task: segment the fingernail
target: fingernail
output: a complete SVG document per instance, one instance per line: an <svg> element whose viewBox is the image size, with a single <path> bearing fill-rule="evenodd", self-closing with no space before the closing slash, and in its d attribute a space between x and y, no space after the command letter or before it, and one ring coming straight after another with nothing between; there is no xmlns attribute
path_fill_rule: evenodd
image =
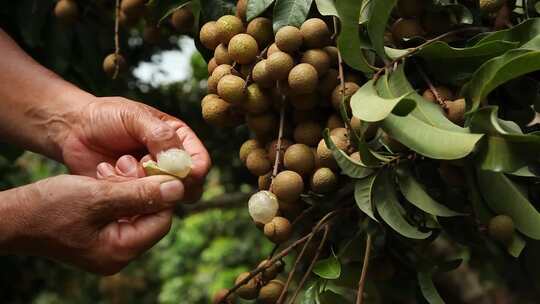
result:
<svg viewBox="0 0 540 304"><path fill-rule="evenodd" d="M164 202L173 202L182 199L184 192L184 187L181 181L180 181L176 179L174 180L167 181L161 184L160 187L161 197Z"/></svg>
<svg viewBox="0 0 540 304"><path fill-rule="evenodd" d="M132 156L127 155L120 157L119 160L118 159L116 166L119 171L125 175L129 176L135 173L137 169L137 162Z"/></svg>
<svg viewBox="0 0 540 304"><path fill-rule="evenodd" d="M97 175L102 178L106 178L115 175L114 168L108 163L99 163L97 167Z"/></svg>

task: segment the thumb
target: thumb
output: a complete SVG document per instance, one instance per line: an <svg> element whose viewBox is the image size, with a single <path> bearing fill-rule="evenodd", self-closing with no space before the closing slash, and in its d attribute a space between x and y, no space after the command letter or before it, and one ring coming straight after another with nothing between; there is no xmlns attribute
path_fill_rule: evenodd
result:
<svg viewBox="0 0 540 304"><path fill-rule="evenodd" d="M104 180L99 181L106 190L100 192L102 196L97 198L99 202L99 218L109 221L115 220L136 215L152 214L163 210L172 208L184 195L184 184L179 180L170 176L160 175L156 175L127 181L117 182Z"/></svg>

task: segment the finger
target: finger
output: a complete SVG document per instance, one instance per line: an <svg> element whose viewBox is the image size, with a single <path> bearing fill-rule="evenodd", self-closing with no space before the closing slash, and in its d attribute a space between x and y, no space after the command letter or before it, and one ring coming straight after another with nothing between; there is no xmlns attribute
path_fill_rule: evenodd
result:
<svg viewBox="0 0 540 304"><path fill-rule="evenodd" d="M115 175L116 173L114 167L110 164L105 162L101 162L96 168L96 175L98 179L105 179Z"/></svg>
<svg viewBox="0 0 540 304"><path fill-rule="evenodd" d="M186 152L191 156L193 164L191 174L190 172L190 177L194 179L198 182L202 182L207 174L211 165L211 160L208 152L200 140L191 129L186 124L176 131L181 141Z"/></svg>
<svg viewBox="0 0 540 304"><path fill-rule="evenodd" d="M125 155L120 157L116 163L115 171L119 175L127 177L132 177L137 178L145 176L144 170L142 166L133 156L129 155Z"/></svg>

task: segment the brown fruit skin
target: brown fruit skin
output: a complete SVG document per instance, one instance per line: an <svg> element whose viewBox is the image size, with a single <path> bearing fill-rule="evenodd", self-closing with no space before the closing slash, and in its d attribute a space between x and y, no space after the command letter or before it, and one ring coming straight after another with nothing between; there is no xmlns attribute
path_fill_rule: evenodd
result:
<svg viewBox="0 0 540 304"><path fill-rule="evenodd" d="M332 105L335 109L339 111L341 104L342 97L343 93L342 87L343 86L340 85L336 86L332 93L331 99ZM345 104L349 106L350 97L360 88L359 85L353 82L345 82L344 87L345 85Z"/></svg>
<svg viewBox="0 0 540 304"><path fill-rule="evenodd" d="M273 180L271 185L272 191L280 201L289 202L293 202L299 200L300 196L304 189L304 185L302 177L298 173L288 170L286 170L279 173Z"/></svg>
<svg viewBox="0 0 540 304"><path fill-rule="evenodd" d="M496 12L501 8L504 6L507 1L505 0L480 0L479 2L479 6L480 10L486 13L492 13Z"/></svg>
<svg viewBox="0 0 540 304"><path fill-rule="evenodd" d="M256 298L259 292L256 280L253 278L239 288L238 288L236 292L235 292L240 298L248 300L251 300ZM250 275L249 272L244 272L239 275L235 281L235 285L239 283L243 280Z"/></svg>
<svg viewBox="0 0 540 304"><path fill-rule="evenodd" d="M260 47L263 48L267 46L273 40L274 34L273 36L272 22L270 19L263 17L257 17L249 22L246 31L246 33L254 37Z"/></svg>
<svg viewBox="0 0 540 304"><path fill-rule="evenodd" d="M54 14L57 19L64 24L71 24L77 21L79 14L79 10L77 4L74 0L61 0L56 3L54 10Z"/></svg>
<svg viewBox="0 0 540 304"><path fill-rule="evenodd" d="M281 217L274 217L270 222L264 225L264 232L265 236L273 242L277 244L287 241L290 237L292 233L292 226L288 219Z"/></svg>
<svg viewBox="0 0 540 304"><path fill-rule="evenodd" d="M275 131L277 126L277 119L275 115L271 113L265 113L261 114L255 114L247 115L246 119L247 123L249 129L254 132L258 136L263 136Z"/></svg>
<svg viewBox="0 0 540 304"><path fill-rule="evenodd" d="M279 201L279 210L283 216L287 218L292 221L293 220L299 215L300 215L305 208L305 206L303 202L299 200L300 201L292 202Z"/></svg>
<svg viewBox="0 0 540 304"><path fill-rule="evenodd" d="M268 57L266 61L266 70L269 77L273 80L279 80L286 79L289 73L294 66L294 61L292 57L288 54L284 52L278 51Z"/></svg>
<svg viewBox="0 0 540 304"><path fill-rule="evenodd" d="M299 29L295 27L291 26L285 26L278 30L275 36L275 44L281 51L289 53L293 53L299 50L303 42L303 38L301 33Z"/></svg>
<svg viewBox="0 0 540 304"><path fill-rule="evenodd" d="M221 65L220 65L215 68L212 74L208 79L207 84L209 94L210 93L217 93L217 89L219 82L221 78L227 75L232 74L233 71L232 66L225 64Z"/></svg>
<svg viewBox="0 0 540 304"><path fill-rule="evenodd" d="M422 16L426 6L426 1L422 0L399 0L397 4L397 6L398 14L403 18L411 18L418 17Z"/></svg>
<svg viewBox="0 0 540 304"><path fill-rule="evenodd" d="M330 97L335 88L340 84L339 79L339 74L337 70L332 68L327 71L327 72L323 77L319 79L318 89L317 89L320 94L325 97Z"/></svg>
<svg viewBox="0 0 540 304"><path fill-rule="evenodd" d="M330 59L330 65L333 69L334 68L338 67L338 51L337 47L333 46L327 46L322 49L326 52Z"/></svg>
<svg viewBox="0 0 540 304"><path fill-rule="evenodd" d="M211 125L218 127L225 127L230 125L231 121L230 109L231 105L223 100L223 99L215 97L217 98L210 98L206 100L201 104L202 108L202 115L204 120Z"/></svg>
<svg viewBox="0 0 540 304"><path fill-rule="evenodd" d="M123 71L126 67L126 62L124 58L121 54L118 54L118 58L115 53L111 54L107 55L104 59L102 66L103 69L106 74L110 77L114 75L116 67L115 64L116 64L116 60L115 60L117 57L119 68L119 72Z"/></svg>
<svg viewBox="0 0 540 304"><path fill-rule="evenodd" d="M280 52L281 51L274 42L273 44L271 44L267 51L267 58L271 56L272 54L276 52Z"/></svg>
<svg viewBox="0 0 540 304"><path fill-rule="evenodd" d="M320 124L312 121L307 121L309 122L304 122L297 125L294 131L294 139L297 143L301 143L310 146L316 146L322 137L322 128Z"/></svg>
<svg viewBox="0 0 540 304"><path fill-rule="evenodd" d="M239 151L239 157L242 163L246 164L246 160L248 156L253 150L262 148L263 147L261 143L255 139L249 139L242 144Z"/></svg>
<svg viewBox="0 0 540 304"><path fill-rule="evenodd" d="M330 58L324 50L320 49L311 49L304 52L301 58L301 62L311 64L317 71L319 77L323 77L328 71L330 67Z"/></svg>
<svg viewBox="0 0 540 304"><path fill-rule="evenodd" d="M120 7L123 12L129 17L135 16L137 17L141 17L144 13L145 8L146 0L122 0L121 3Z"/></svg>
<svg viewBox="0 0 540 304"><path fill-rule="evenodd" d="M284 287L284 283L278 280L272 280L266 285L261 288L259 295L258 301L262 304L272 304L276 303L279 298L279 297L282 292Z"/></svg>
<svg viewBox="0 0 540 304"><path fill-rule="evenodd" d="M207 48L211 50L213 50L220 44L219 33L218 27L215 21L211 21L209 22L208 22L202 26L200 31L199 36L201 43Z"/></svg>
<svg viewBox="0 0 540 304"><path fill-rule="evenodd" d="M215 48L214 53L214 57L216 64L221 65L221 64L225 64L232 65L233 61L229 55L228 52L227 46L221 43Z"/></svg>
<svg viewBox="0 0 540 304"><path fill-rule="evenodd" d="M342 128L346 126L340 116L336 114L331 114L333 115L330 115L327 121L326 127L330 130L332 130L336 128Z"/></svg>
<svg viewBox="0 0 540 304"><path fill-rule="evenodd" d="M442 101L453 100L454 94L449 88L442 86L435 87L437 93L442 100ZM424 91L422 96L429 101L436 103L437 103L437 101L435 95L432 91L432 90L428 88Z"/></svg>
<svg viewBox="0 0 540 304"><path fill-rule="evenodd" d="M171 17L171 24L176 31L180 33L185 33L190 32L193 28L195 18L193 14L189 5L186 5L174 11Z"/></svg>
<svg viewBox="0 0 540 304"><path fill-rule="evenodd" d="M225 295L230 291L227 289L223 289L219 290L214 294L212 304L223 304L221 303L228 304L233 304L234 302L234 294L231 294L231 295L227 297L227 299L223 302Z"/></svg>
<svg viewBox="0 0 540 304"><path fill-rule="evenodd" d="M218 83L217 91L219 96L226 101L232 104L238 105L242 103L246 99L247 95L244 90L245 82L241 77L233 75L224 75Z"/></svg>
<svg viewBox="0 0 540 304"><path fill-rule="evenodd" d="M213 72L218 65L215 60L215 58L212 58L208 63L208 67L207 65L208 71L208 75L212 75Z"/></svg>
<svg viewBox="0 0 540 304"><path fill-rule="evenodd" d="M278 140L276 139L267 144L266 148L268 152L268 156L272 164L273 163L274 163L276 159L277 147L277 142ZM280 148L280 163L283 163L283 159L285 151L294 143L289 140L284 138L282 138Z"/></svg>
<svg viewBox="0 0 540 304"><path fill-rule="evenodd" d="M271 164L267 156L266 150L260 148L252 151L248 156L246 160L246 166L251 173L256 176L261 176L267 174L271 169Z"/></svg>
<svg viewBox="0 0 540 304"><path fill-rule="evenodd" d="M310 18L303 23L300 28L300 31L302 35L304 44L309 48L321 48L330 44L330 36L331 36L329 28L323 20L318 18Z"/></svg>
<svg viewBox="0 0 540 304"><path fill-rule="evenodd" d="M129 29L135 26L138 21L139 21L138 18L131 16L126 15L123 11L120 11L119 20L119 24L124 28Z"/></svg>
<svg viewBox="0 0 540 304"><path fill-rule="evenodd" d="M284 268L284 264L281 260L277 260L274 264L267 268L262 272L261 273L262 278L264 282L268 282L276 278L278 274L282 272ZM259 265L259 267L266 265L269 261L269 260L264 259Z"/></svg>
<svg viewBox="0 0 540 304"><path fill-rule="evenodd" d="M274 82L270 76L266 68L267 59L264 59L255 64L252 70L252 75L253 81L259 85L261 87L266 88L270 88L274 86Z"/></svg>
<svg viewBox="0 0 540 304"><path fill-rule="evenodd" d="M491 238L504 243L508 243L512 240L515 229L514 227L514 223L511 217L507 215L498 215L490 219L488 226L488 232Z"/></svg>
<svg viewBox="0 0 540 304"><path fill-rule="evenodd" d="M231 15L224 15L217 20L216 23L218 30L218 37L220 42L224 44L228 44L231 39L236 35L242 33L244 29L243 23L241 19L235 16Z"/></svg>
<svg viewBox="0 0 540 304"><path fill-rule="evenodd" d="M393 37L396 42L400 42L405 39L409 39L415 37L421 37L425 35L425 32L420 23L415 19L404 19L399 19L392 25L391 30Z"/></svg>
<svg viewBox="0 0 540 304"><path fill-rule="evenodd" d="M327 146L323 138L318 144L316 153L317 155L318 161L321 167L325 167L329 168L333 170L337 170L339 168L338 167L337 163L332 154L332 152ZM332 141L339 147L341 148L345 148L344 150L348 148L348 145L344 147L342 146L344 145L339 146L340 142L341 142L337 136L331 136Z"/></svg>
<svg viewBox="0 0 540 304"><path fill-rule="evenodd" d="M329 193L335 190L337 186L337 181L338 183L337 177L332 170L328 168L323 167L316 170L311 177L310 182L311 190L317 193L324 194Z"/></svg>
<svg viewBox="0 0 540 304"><path fill-rule="evenodd" d="M266 174L258 177L258 189L261 191L270 189L272 172L270 172Z"/></svg>
<svg viewBox="0 0 540 304"><path fill-rule="evenodd" d="M253 114L259 114L264 112L271 108L271 99L266 92L261 89L258 84L252 82L247 88L246 97L242 106L248 113Z"/></svg>
<svg viewBox="0 0 540 304"><path fill-rule="evenodd" d="M446 102L446 115L448 119L454 123L459 125L463 124L464 120L464 116L466 105L466 101L462 98L463 99L458 99L454 101L450 101Z"/></svg>
<svg viewBox="0 0 540 304"><path fill-rule="evenodd" d="M315 162L313 153L310 148L306 145L302 144L294 144L287 149L284 156L284 164L287 169L294 171L303 176L307 176L307 175L312 173L315 167Z"/></svg>
<svg viewBox="0 0 540 304"><path fill-rule="evenodd" d="M259 48L255 39L251 36L247 34L236 34L230 41L228 47L228 52L230 57L235 61L240 64L248 64L254 62L259 52Z"/></svg>
<svg viewBox="0 0 540 304"><path fill-rule="evenodd" d="M318 95L314 93L307 93L309 94L305 94L288 96L287 100L295 109L303 111L307 111L312 109L316 107L318 104L320 100Z"/></svg>
<svg viewBox="0 0 540 304"><path fill-rule="evenodd" d="M243 21L247 20L246 19L247 3L249 1L245 0L239 0L237 3L236 7L236 11L235 15Z"/></svg>
<svg viewBox="0 0 540 304"><path fill-rule="evenodd" d="M318 74L316 69L312 65L305 63L300 63L291 69L288 76L288 83L291 90L297 94L306 94L314 92L316 90L318 82Z"/></svg>
<svg viewBox="0 0 540 304"><path fill-rule="evenodd" d="M156 27L151 25L148 25L144 28L143 33L143 41L149 44L154 45L159 43L161 39L161 34L160 29Z"/></svg>

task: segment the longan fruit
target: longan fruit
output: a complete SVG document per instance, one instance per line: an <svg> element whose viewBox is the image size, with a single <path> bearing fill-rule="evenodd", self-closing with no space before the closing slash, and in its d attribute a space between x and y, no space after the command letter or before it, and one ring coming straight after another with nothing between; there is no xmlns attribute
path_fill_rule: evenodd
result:
<svg viewBox="0 0 540 304"><path fill-rule="evenodd" d="M257 284L255 278L251 278L246 284L242 285L237 289L235 293L241 298L247 300L251 300L257 298L257 296L259 292ZM235 284L238 284L249 276L251 274L248 272L244 272L239 275L235 281Z"/></svg>
<svg viewBox="0 0 540 304"><path fill-rule="evenodd" d="M479 7L482 12L489 13L493 13L498 11L503 6L504 6L507 1L505 0L480 0L479 3Z"/></svg>
<svg viewBox="0 0 540 304"><path fill-rule="evenodd" d="M233 71L232 66L225 64L221 65L220 65L215 68L212 74L208 79L207 84L209 94L210 93L217 93L217 88L218 84L222 77L226 75L232 74Z"/></svg>
<svg viewBox="0 0 540 304"><path fill-rule="evenodd" d="M263 48L267 46L273 40L274 34L273 36L272 22L270 19L263 17L257 17L252 20L248 23L246 33L252 36L256 40L259 47Z"/></svg>
<svg viewBox="0 0 540 304"><path fill-rule="evenodd" d="M191 10L190 5L186 5L176 10L175 10L171 16L171 24L176 31L180 33L184 33L189 32L193 29L195 18Z"/></svg>
<svg viewBox="0 0 540 304"><path fill-rule="evenodd" d="M215 58L211 58L211 59L208 63L207 70L208 68L208 75L212 75L213 72L218 65L216 62Z"/></svg>
<svg viewBox="0 0 540 304"><path fill-rule="evenodd" d="M227 46L222 43L215 48L214 53L215 62L219 65L224 64L232 65L233 61L229 55Z"/></svg>
<svg viewBox="0 0 540 304"><path fill-rule="evenodd" d="M259 85L261 87L266 88L270 88L274 86L274 82L270 76L266 68L267 59L264 59L255 64L252 70L252 75L253 81Z"/></svg>
<svg viewBox="0 0 540 304"><path fill-rule="evenodd" d="M259 49L256 40L251 36L247 34L238 34L232 37L228 45L228 52L230 57L236 62L240 64L248 64L254 61L259 53Z"/></svg>
<svg viewBox="0 0 540 304"><path fill-rule="evenodd" d="M244 29L243 23L241 19L235 16L231 15L225 15L216 20L216 24L218 31L218 37L220 42L224 44L228 44L231 39L236 35L242 33Z"/></svg>
<svg viewBox="0 0 540 304"><path fill-rule="evenodd" d="M313 93L307 93L309 94L305 94L288 96L288 100L289 102L295 109L303 111L311 110L317 106L319 102L319 97L317 94Z"/></svg>
<svg viewBox="0 0 540 304"><path fill-rule="evenodd" d="M453 92L448 88L444 86L438 86L435 88L437 92L437 93L442 100L442 101L453 100ZM435 95L432 91L432 90L428 88L424 91L422 96L429 101L436 103L437 103L437 101Z"/></svg>
<svg viewBox="0 0 540 304"><path fill-rule="evenodd" d="M465 99L461 98L453 101L450 101L446 102L446 115L448 119L454 123L459 125L463 124L464 119L464 115L466 107L466 103Z"/></svg>
<svg viewBox="0 0 540 304"><path fill-rule="evenodd" d="M317 147L316 153L317 157L317 163L318 161L320 167L327 167L335 171L338 167L337 163L334 157L330 148L328 148L323 138L319 143ZM336 137L331 137L334 143L335 141L336 143Z"/></svg>
<svg viewBox="0 0 540 304"><path fill-rule="evenodd" d="M297 216L301 214L304 209L305 205L304 204L301 200L297 200L299 201L291 202L279 201L279 210L283 216L291 220L294 220Z"/></svg>
<svg viewBox="0 0 540 304"><path fill-rule="evenodd" d="M297 143L301 143L309 146L313 146L317 145L321 138L322 128L320 124L313 121L309 121L298 124L294 130L294 139Z"/></svg>
<svg viewBox="0 0 540 304"><path fill-rule="evenodd" d="M267 51L267 58L271 56L273 53L281 51L277 46L276 43L272 43L269 47Z"/></svg>
<svg viewBox="0 0 540 304"><path fill-rule="evenodd" d="M110 77L114 75L116 67L116 63L118 63L119 72L123 71L126 67L126 62L124 58L121 54L118 54L118 56L114 53L107 55L104 59L102 66L103 69L106 74Z"/></svg>
<svg viewBox="0 0 540 304"><path fill-rule="evenodd" d="M284 263L280 259L260 273L264 282L268 282L276 278L278 274L282 272L284 269ZM259 267L265 266L269 261L270 260L264 259L259 265Z"/></svg>
<svg viewBox="0 0 540 304"><path fill-rule="evenodd" d="M330 168L323 167L316 170L311 177L310 184L311 190L317 193L324 194L332 192L336 189L338 180L336 175Z"/></svg>
<svg viewBox="0 0 540 304"><path fill-rule="evenodd" d="M331 100L332 104L335 109L339 111L341 104L343 93L342 87L343 86L340 85L336 86L332 93ZM346 82L344 83L345 91L345 103L348 107L351 96L355 94L358 89L360 88L359 85L353 82Z"/></svg>
<svg viewBox="0 0 540 304"><path fill-rule="evenodd" d="M202 109L202 115L204 120L211 125L219 127L224 127L229 126L230 122L230 104L226 102L223 99L215 97L217 98L210 98L201 103Z"/></svg>
<svg viewBox="0 0 540 304"><path fill-rule="evenodd" d="M267 156L266 149L259 148L252 151L248 156L246 160L246 166L251 173L256 176L260 176L264 175L270 171L272 166Z"/></svg>
<svg viewBox="0 0 540 304"><path fill-rule="evenodd" d="M426 6L426 1L422 0L399 0L397 4L397 10L399 15L403 18L411 18L418 17L422 16Z"/></svg>
<svg viewBox="0 0 540 304"><path fill-rule="evenodd" d="M239 157L242 163L245 163L248 156L253 150L262 148L263 147L261 143L258 140L254 139L249 139L242 144L239 151Z"/></svg>
<svg viewBox="0 0 540 304"><path fill-rule="evenodd" d="M351 119L350 123L352 130L358 134L358 135L362 135L362 132L364 132L364 138L368 140L372 139L376 134L378 130L378 125L373 123L368 125L368 126L364 131L363 128L363 124L365 123L358 118L354 116Z"/></svg>
<svg viewBox="0 0 540 304"><path fill-rule="evenodd" d="M299 50L303 42L303 38L301 33L299 29L293 26L284 26L278 30L275 36L275 43L277 47L281 51L289 53L293 53Z"/></svg>
<svg viewBox="0 0 540 304"><path fill-rule="evenodd" d="M349 154L350 147L350 143L348 131L346 128L342 127L343 128L336 128L330 131L330 135L333 140L334 144L340 149L344 151L345 153Z"/></svg>
<svg viewBox="0 0 540 304"><path fill-rule="evenodd" d="M221 98L216 94L210 93L212 94L208 94L203 97L201 101L201 108L204 104L204 103L213 98Z"/></svg>
<svg viewBox="0 0 540 304"><path fill-rule="evenodd" d="M292 233L292 226L289 220L283 217L274 217L270 222L264 225L264 232L265 236L273 242L277 244L283 243L289 239ZM261 301L261 294L259 296L259 301ZM264 303L269 303L268 301Z"/></svg>
<svg viewBox="0 0 540 304"><path fill-rule="evenodd" d="M504 243L508 243L512 240L515 229L514 227L514 223L511 217L507 215L498 215L490 219L488 226L488 232L491 237L496 240Z"/></svg>
<svg viewBox="0 0 540 304"><path fill-rule="evenodd" d="M121 11L124 12L127 16L131 17L132 16L141 17L144 13L145 8L146 0L123 0L120 5Z"/></svg>
<svg viewBox="0 0 540 304"><path fill-rule="evenodd" d="M328 119L327 122L326 127L330 130L332 130L336 128L341 128L345 127L345 125L343 121L339 115L335 114L331 114Z"/></svg>
<svg viewBox="0 0 540 304"><path fill-rule="evenodd" d="M324 76L319 79L319 83L317 89L320 94L325 97L330 97L335 88L340 84L338 71L336 69L330 68Z"/></svg>
<svg viewBox="0 0 540 304"><path fill-rule="evenodd" d="M252 114L257 114L262 113L268 110L271 106L271 100L267 93L262 90L257 83L251 83L247 88L246 96L245 101L242 106L248 112Z"/></svg>
<svg viewBox="0 0 540 304"><path fill-rule="evenodd" d="M223 304L221 303L229 304L233 304L234 302L234 294L232 294L228 296L226 301L223 302L225 295L230 291L227 289L220 289L215 293L213 297L212 304Z"/></svg>
<svg viewBox="0 0 540 304"><path fill-rule="evenodd" d="M274 80L280 80L288 78L289 73L294 66L294 61L292 57L288 54L284 52L278 51L268 57L266 61L266 70L270 78Z"/></svg>
<svg viewBox="0 0 540 304"><path fill-rule="evenodd" d="M253 114L247 115L246 120L249 129L259 136L268 134L275 131L277 126L277 120L276 116L272 113L265 113L261 114Z"/></svg>
<svg viewBox="0 0 540 304"><path fill-rule="evenodd" d="M146 25L143 31L143 41L149 44L154 45L159 43L161 39L161 34L160 29L155 26L151 25Z"/></svg>
<svg viewBox="0 0 540 304"><path fill-rule="evenodd" d="M244 90L245 82L241 77L230 74L224 76L219 80L217 90L219 96L226 101L232 104L238 105L242 103L246 99L247 95Z"/></svg>
<svg viewBox="0 0 540 304"><path fill-rule="evenodd" d="M304 144L294 144L287 149L284 156L284 164L287 169L294 171L303 176L305 176L313 172L315 166L315 162L312 150L308 146Z"/></svg>
<svg viewBox="0 0 540 304"><path fill-rule="evenodd" d="M259 294L258 301L262 304L272 304L276 303L283 290L284 286L284 283L278 280L272 280L266 285L262 287Z"/></svg>
<svg viewBox="0 0 540 304"><path fill-rule="evenodd" d="M119 18L119 23L123 28L127 28L128 29L134 27L138 21L138 18L133 16L129 16L127 15L122 11L120 11Z"/></svg>
<svg viewBox="0 0 540 304"><path fill-rule="evenodd" d="M307 19L301 26L300 29L304 44L309 48L321 48L329 44L330 44L330 38L331 36L330 31L326 23L322 19L316 18Z"/></svg>
<svg viewBox="0 0 540 304"><path fill-rule="evenodd" d="M258 187L260 191L265 190L269 190L272 180L272 172L270 172L266 174L258 177Z"/></svg>
<svg viewBox="0 0 540 304"><path fill-rule="evenodd" d="M280 201L291 202L297 201L304 189L304 185L302 177L297 172L286 170L279 173L272 181L271 186L272 191L277 197Z"/></svg>
<svg viewBox="0 0 540 304"><path fill-rule="evenodd" d="M199 34L199 38L202 44L208 49L213 50L220 44L219 33L218 27L215 21L211 21L206 23L202 26Z"/></svg>
<svg viewBox="0 0 540 304"><path fill-rule="evenodd" d="M276 139L267 144L267 146L268 156L271 162L274 163L276 158L278 140ZM282 165L284 156L285 151L294 143L289 140L285 138L281 138L280 153L280 162Z"/></svg>
<svg viewBox="0 0 540 304"><path fill-rule="evenodd" d="M337 47L333 46L327 46L322 49L326 52L330 59L330 65L332 68L336 68L338 65L338 51Z"/></svg>
<svg viewBox="0 0 540 304"><path fill-rule="evenodd" d="M247 20L246 19L247 4L248 0L239 0L237 3L236 7L236 11L235 15L243 21Z"/></svg>
<svg viewBox="0 0 540 304"><path fill-rule="evenodd" d="M330 67L330 58L324 50L320 49L311 49L304 52L301 58L301 62L311 64L317 71L319 77L325 76Z"/></svg>
<svg viewBox="0 0 540 304"><path fill-rule="evenodd" d="M406 39L410 39L414 37L421 37L425 35L425 32L421 25L419 21L415 19L404 19L399 19L392 25L391 30L393 37L395 41L400 42Z"/></svg>
<svg viewBox="0 0 540 304"><path fill-rule="evenodd" d="M66 24L70 24L74 22L78 19L79 14L79 10L76 1L72 0L61 0L56 3L54 10L54 15L61 23Z"/></svg>
<svg viewBox="0 0 540 304"><path fill-rule="evenodd" d="M291 69L288 76L288 83L291 90L298 94L306 94L314 92L316 90L318 82L318 74L316 69L312 65L305 63L300 63Z"/></svg>

